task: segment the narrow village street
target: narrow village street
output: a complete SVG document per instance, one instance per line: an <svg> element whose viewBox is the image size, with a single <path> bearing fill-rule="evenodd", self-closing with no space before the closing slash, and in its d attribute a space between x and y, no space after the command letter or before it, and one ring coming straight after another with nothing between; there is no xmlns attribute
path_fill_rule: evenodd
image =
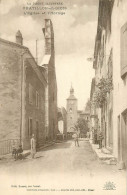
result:
<svg viewBox="0 0 127 195"><path fill-rule="evenodd" d="M13 160L9 162L5 162L4 165L5 167L3 168L3 164L0 169L0 173L3 170L4 172L12 174L15 172L15 174L26 174L27 171L28 173L29 174L34 174L36 175L45 173L49 172L50 173L63 173L61 172L68 173L80 173L80 174L84 172L86 176L90 176L93 177L101 174L105 174L107 175L112 174L110 175L115 174L116 168L116 167L103 164L102 162L99 162L90 145L88 141L80 141L80 147L74 146L73 140L70 141L61 143L56 143L55 145L48 147L45 149L41 151L37 152L35 160L30 158L32 157L28 156L25 160L21 160L15 161Z"/></svg>
<svg viewBox="0 0 127 195"><path fill-rule="evenodd" d="M125 171L121 170L122 171L118 170L116 165L108 165L98 159L94 153L88 141L83 140L79 142L80 147L75 146L73 140L61 143L58 143L43 150L38 152L35 159L33 159L29 156L23 160L14 161L14 160L7 162L1 162L0 167L0 173L6 176L6 174L11 176L14 174L18 176L18 181L24 176L24 181L22 178L20 184L24 185L25 179L29 183L28 181L32 179L33 184L35 181L39 185L40 182L42 188L45 189L47 184L46 182L48 179L48 184L54 188L52 189L58 189L58 184L64 189L72 187L73 189L78 188L87 190L88 187L93 190L98 188L98 186L102 190L106 182L112 182L117 184L118 179L120 184L116 185L117 191L120 188L124 189L125 183ZM15 184L17 181L14 180L10 183ZM41 177L41 181L37 178ZM102 181L102 175L104 179ZM78 186L75 184L78 183ZM44 179L42 182L42 178ZM79 185L80 182L80 187Z"/></svg>
<svg viewBox="0 0 127 195"><path fill-rule="evenodd" d="M37 192L42 195L56 195L62 193L62 195L85 195L127 195L127 87L127 0L46 0L14 0L13 3L9 0L0 0L0 182L0 195L6 195L7 194L12 195L28 194L33 195Z"/></svg>

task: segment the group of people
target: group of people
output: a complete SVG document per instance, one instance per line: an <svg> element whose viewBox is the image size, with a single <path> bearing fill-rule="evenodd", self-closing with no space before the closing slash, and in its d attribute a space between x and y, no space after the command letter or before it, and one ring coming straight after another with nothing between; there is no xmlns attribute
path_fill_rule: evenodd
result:
<svg viewBox="0 0 127 195"><path fill-rule="evenodd" d="M16 160L20 159L21 161L23 158L22 152L23 153L22 145L19 145L18 149L17 147L16 149L13 145L12 156L14 156L15 161Z"/></svg>
<svg viewBox="0 0 127 195"><path fill-rule="evenodd" d="M12 155L16 161L17 160L20 159L20 160L24 159L23 150L21 143L17 149L14 145L12 151ZM32 136L30 146L31 144L31 157L34 158L36 153L36 140L34 134Z"/></svg>

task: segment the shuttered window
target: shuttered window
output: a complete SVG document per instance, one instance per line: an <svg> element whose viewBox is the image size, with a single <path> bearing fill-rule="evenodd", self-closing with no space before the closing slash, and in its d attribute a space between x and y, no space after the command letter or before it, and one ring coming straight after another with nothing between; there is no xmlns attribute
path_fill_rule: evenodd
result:
<svg viewBox="0 0 127 195"><path fill-rule="evenodd" d="M36 107L39 108L39 94L36 90Z"/></svg>
<svg viewBox="0 0 127 195"><path fill-rule="evenodd" d="M28 136L31 136L32 134L32 118L29 118L28 121Z"/></svg>
<svg viewBox="0 0 127 195"><path fill-rule="evenodd" d="M121 77L124 78L124 77L127 73L127 21L125 24L121 29Z"/></svg>
<svg viewBox="0 0 127 195"><path fill-rule="evenodd" d="M31 84L29 84L29 103L32 104L33 104L33 88Z"/></svg>

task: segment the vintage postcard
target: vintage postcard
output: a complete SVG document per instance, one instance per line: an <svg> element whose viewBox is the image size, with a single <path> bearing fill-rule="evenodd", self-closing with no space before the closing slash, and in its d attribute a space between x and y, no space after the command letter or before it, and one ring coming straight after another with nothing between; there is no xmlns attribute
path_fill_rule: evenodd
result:
<svg viewBox="0 0 127 195"><path fill-rule="evenodd" d="M13 195L21 194L26 195L55 195L59 194L70 195L127 195L127 176L126 172L127 164L127 0L0 0L0 194L4 195L8 194Z"/></svg>

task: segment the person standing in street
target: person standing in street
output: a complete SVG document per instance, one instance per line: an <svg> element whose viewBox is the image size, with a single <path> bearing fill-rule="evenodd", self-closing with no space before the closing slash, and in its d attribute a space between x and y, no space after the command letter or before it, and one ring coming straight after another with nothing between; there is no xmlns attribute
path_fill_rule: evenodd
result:
<svg viewBox="0 0 127 195"><path fill-rule="evenodd" d="M98 135L99 147L100 150L102 147L102 141L104 137L103 138L103 134L101 130L99 130Z"/></svg>
<svg viewBox="0 0 127 195"><path fill-rule="evenodd" d="M34 158L36 153L36 142L34 134L33 133L31 140L31 154L32 158Z"/></svg>
<svg viewBox="0 0 127 195"><path fill-rule="evenodd" d="M79 136L78 131L76 131L73 136L74 137L75 147L77 145L79 148L79 141L78 140Z"/></svg>

